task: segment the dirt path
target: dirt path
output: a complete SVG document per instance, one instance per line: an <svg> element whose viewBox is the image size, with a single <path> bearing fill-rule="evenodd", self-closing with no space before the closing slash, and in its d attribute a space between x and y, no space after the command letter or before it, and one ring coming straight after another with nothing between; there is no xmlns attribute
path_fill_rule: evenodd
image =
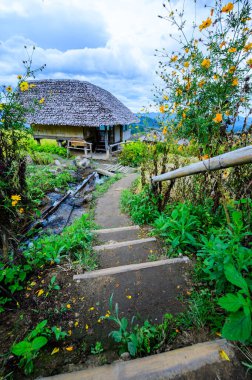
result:
<svg viewBox="0 0 252 380"><path fill-rule="evenodd" d="M126 188L129 188L134 180L137 178L137 174L133 173L126 176L112 185L108 191L98 200L96 208L95 217L95 223L104 228L128 226L132 224L132 223L128 217L120 212L120 201L121 191Z"/></svg>

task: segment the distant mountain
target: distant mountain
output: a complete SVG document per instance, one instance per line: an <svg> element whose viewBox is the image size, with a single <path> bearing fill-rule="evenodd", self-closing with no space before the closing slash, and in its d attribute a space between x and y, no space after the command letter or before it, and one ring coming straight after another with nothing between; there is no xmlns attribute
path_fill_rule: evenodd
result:
<svg viewBox="0 0 252 380"><path fill-rule="evenodd" d="M133 126L132 133L142 132L146 131L150 129L156 129L161 127L160 121L164 118L164 114L163 114L159 112L149 112L151 113L146 113L136 114L136 116L140 119L140 123L136 124L133 125L135 126L140 126L136 130ZM239 116L236 121L234 128L234 132L238 132L242 130L244 123L245 118L243 116ZM252 117L249 117L247 121L247 129L251 126L252 122Z"/></svg>

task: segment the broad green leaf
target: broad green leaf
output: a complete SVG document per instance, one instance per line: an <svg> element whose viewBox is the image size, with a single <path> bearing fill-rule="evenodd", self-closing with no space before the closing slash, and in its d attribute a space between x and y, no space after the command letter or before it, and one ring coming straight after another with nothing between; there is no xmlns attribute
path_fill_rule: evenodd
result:
<svg viewBox="0 0 252 380"><path fill-rule="evenodd" d="M224 271L225 273L225 275L228 281L233 284L240 288L247 294L249 293L248 288L248 286L245 280L242 276L241 273L238 272L234 265L230 263L230 264L225 265Z"/></svg>
<svg viewBox="0 0 252 380"><path fill-rule="evenodd" d="M133 342L129 342L128 345L128 350L131 356L135 356L137 352L137 348Z"/></svg>
<svg viewBox="0 0 252 380"><path fill-rule="evenodd" d="M13 346L11 350L12 353L18 356L24 356L31 351L31 343L26 341L21 341Z"/></svg>
<svg viewBox="0 0 252 380"><path fill-rule="evenodd" d="M241 302L241 300L236 295L229 293L219 299L218 304L224 309L230 312L235 312L239 310L243 305Z"/></svg>
<svg viewBox="0 0 252 380"><path fill-rule="evenodd" d="M121 342L122 338L122 335L120 331L112 331L109 335L117 342Z"/></svg>
<svg viewBox="0 0 252 380"><path fill-rule="evenodd" d="M246 316L243 312L238 312L231 314L226 320L224 326L222 330L222 336L230 340L245 342L247 340L251 337L251 318L250 316Z"/></svg>
<svg viewBox="0 0 252 380"><path fill-rule="evenodd" d="M127 328L128 324L128 321L124 316L121 320L121 328L124 332Z"/></svg>
<svg viewBox="0 0 252 380"><path fill-rule="evenodd" d="M36 351L43 347L43 346L47 344L48 341L46 337L40 336L42 337L37 337L31 342L32 346L32 350L36 350Z"/></svg>

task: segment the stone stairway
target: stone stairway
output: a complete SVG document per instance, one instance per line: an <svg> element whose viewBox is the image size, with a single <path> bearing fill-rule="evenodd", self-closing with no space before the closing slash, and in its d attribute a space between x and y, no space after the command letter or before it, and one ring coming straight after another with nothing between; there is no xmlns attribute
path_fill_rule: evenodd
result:
<svg viewBox="0 0 252 380"><path fill-rule="evenodd" d="M150 237L148 231L136 225L130 225L130 220L124 215L120 214L119 202L121 189L130 185L135 176L129 175L113 185L108 192L98 202L96 212L96 220L102 229L93 231L96 236L96 242L94 248L97 254L99 263L99 269L74 275L74 285L82 302L79 308L79 319L80 325L86 326L87 334L85 340L93 343L98 340L105 342L112 327L110 323L99 318L107 313L110 298L113 293L113 301L119 304L119 317L125 317L130 321L133 316L140 316L140 322L148 319L155 323L161 322L165 313L175 314L183 310L183 305L179 300L178 296L185 294L189 286L191 263L187 257L169 259L162 257L162 248L155 237ZM208 342L165 353L127 362L119 362L109 365L52 377L61 380L83 379L92 380L122 380L145 379L151 380L164 379L189 380L242 379L234 376L236 369L234 362L234 353L225 340L219 340L214 342ZM232 359L232 366L229 361L224 361L219 354L220 350L224 350Z"/></svg>

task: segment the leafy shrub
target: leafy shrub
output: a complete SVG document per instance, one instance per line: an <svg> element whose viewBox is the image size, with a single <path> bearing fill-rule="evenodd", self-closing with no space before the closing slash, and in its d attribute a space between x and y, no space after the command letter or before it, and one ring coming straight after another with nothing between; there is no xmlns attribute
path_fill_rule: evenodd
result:
<svg viewBox="0 0 252 380"><path fill-rule="evenodd" d="M131 142L123 145L123 148L121 154L120 152L119 160L122 165L128 165L133 167L137 167L138 166L142 163L143 159L146 155L146 151L147 145L142 142L139 141L135 142Z"/></svg>
<svg viewBox="0 0 252 380"><path fill-rule="evenodd" d="M56 154L62 157L67 157L67 149L63 147L59 147L56 142L57 141L51 140L43 140L42 139L41 144L36 144L38 143L33 140L30 140L29 143L29 149L28 147L29 152L41 152L53 154Z"/></svg>
<svg viewBox="0 0 252 380"><path fill-rule="evenodd" d="M141 192L137 193L133 193L127 189L122 192L121 201L121 207L123 211L129 213L134 223L139 224L151 223L157 218L159 214L158 207L158 198L154 196L150 190L146 186Z"/></svg>
<svg viewBox="0 0 252 380"><path fill-rule="evenodd" d="M231 224L223 229L212 229L212 233L210 237L202 236L201 239L202 243L200 248L197 253L198 258L202 259L202 264L201 268L204 273L203 279L210 282L214 282L217 292L220 293L226 289L227 283L224 272L224 269L227 264L235 264L240 272L244 271L248 273L252 265L252 258L251 249L246 247L242 243L246 236L252 235L252 234L246 231L246 226L244 226L242 219L242 213L234 210L231 216L232 220Z"/></svg>
<svg viewBox="0 0 252 380"><path fill-rule="evenodd" d="M33 161L34 164L41 165L47 165L53 163L54 161L53 157L48 153L32 151L31 153L30 151L30 156Z"/></svg>
<svg viewBox="0 0 252 380"><path fill-rule="evenodd" d="M156 233L161 236L170 247L169 253L185 252L185 250L191 250L197 247L197 238L200 232L200 221L198 217L191 214L191 208L188 204L178 203L173 209L169 215L164 214L166 213L161 214L153 223L154 229L153 233Z"/></svg>

